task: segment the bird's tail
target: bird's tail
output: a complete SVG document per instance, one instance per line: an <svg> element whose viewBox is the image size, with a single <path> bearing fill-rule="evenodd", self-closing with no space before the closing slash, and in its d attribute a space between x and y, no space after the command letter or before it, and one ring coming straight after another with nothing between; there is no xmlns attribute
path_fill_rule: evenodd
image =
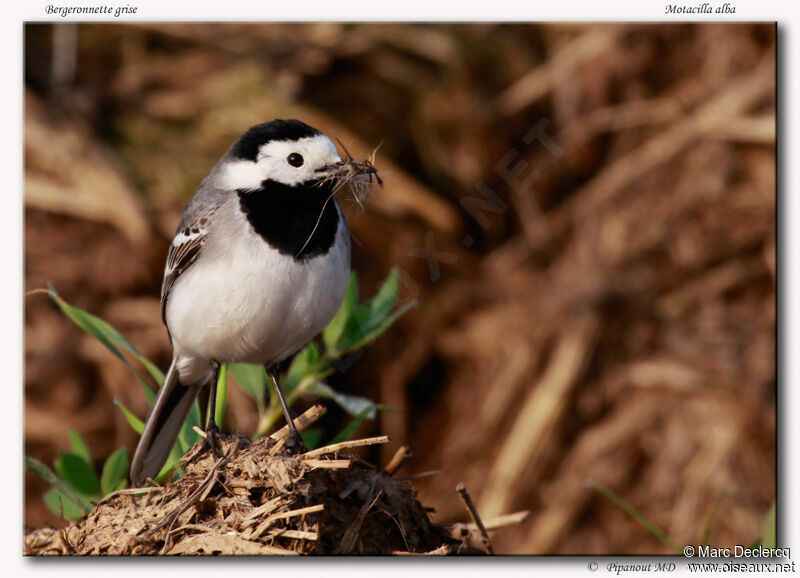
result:
<svg viewBox="0 0 800 578"><path fill-rule="evenodd" d="M175 357L172 362L149 414L143 432L136 449L130 471L130 478L135 487L143 485L147 478L155 478L165 463L183 424L203 383L187 386L180 384Z"/></svg>

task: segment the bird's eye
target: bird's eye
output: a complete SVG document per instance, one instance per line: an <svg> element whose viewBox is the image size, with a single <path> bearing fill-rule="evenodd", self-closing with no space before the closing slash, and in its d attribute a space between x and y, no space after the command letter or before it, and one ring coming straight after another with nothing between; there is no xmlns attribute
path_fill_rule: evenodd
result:
<svg viewBox="0 0 800 578"><path fill-rule="evenodd" d="M304 160L303 156L298 153L291 153L287 158L287 162L291 165L295 167L299 167L304 164Z"/></svg>

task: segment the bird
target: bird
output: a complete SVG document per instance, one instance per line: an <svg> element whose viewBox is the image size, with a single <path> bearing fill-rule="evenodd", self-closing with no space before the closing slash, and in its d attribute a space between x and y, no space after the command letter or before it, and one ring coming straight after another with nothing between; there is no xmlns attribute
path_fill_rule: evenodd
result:
<svg viewBox="0 0 800 578"><path fill-rule="evenodd" d="M168 251L161 292L161 315L173 348L173 358L146 421L131 464L130 479L137 487L158 475L201 388L210 383L206 441L217 456L215 441L220 429L214 420L217 378L220 365L228 363L260 364L266 367L289 428L288 450L304 448L278 383L277 365L304 347L331 321L344 299L350 276L350 235L346 217L333 195L347 185L354 193L374 176L382 184L372 161L356 162L345 149L344 161L330 137L297 119L277 119L252 126L234 142L205 178L185 208Z"/></svg>

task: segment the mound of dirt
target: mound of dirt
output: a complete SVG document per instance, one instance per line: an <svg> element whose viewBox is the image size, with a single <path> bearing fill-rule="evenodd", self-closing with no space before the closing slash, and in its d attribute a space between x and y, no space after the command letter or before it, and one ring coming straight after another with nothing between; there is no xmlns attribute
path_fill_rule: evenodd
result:
<svg viewBox="0 0 800 578"><path fill-rule="evenodd" d="M26 555L206 555L389 554L478 554L491 550L485 531L477 531L483 523L442 526L433 524L408 480L391 477L397 462L381 470L342 450L389 441L382 437L343 442L298 455L286 454L284 447L287 428L255 442L243 437L227 436L220 439L221 458L215 458L200 441L180 463L187 473L175 482L162 486L122 490L107 497L86 518L61 530L41 529L25 536L24 549Z"/></svg>

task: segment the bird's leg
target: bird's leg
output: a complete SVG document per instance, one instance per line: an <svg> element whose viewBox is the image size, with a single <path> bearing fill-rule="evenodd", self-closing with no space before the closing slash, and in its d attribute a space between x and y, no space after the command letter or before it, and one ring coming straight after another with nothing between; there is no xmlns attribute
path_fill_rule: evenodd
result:
<svg viewBox="0 0 800 578"><path fill-rule="evenodd" d="M294 424L291 412L280 389L278 379L277 371L275 366L267 367L267 371L271 378L272 383L281 405L289 430L289 435L286 441L286 448L289 453L304 453L306 450L301 437Z"/></svg>
<svg viewBox="0 0 800 578"><path fill-rule="evenodd" d="M206 435L204 445L207 445L216 459L220 459L221 455L218 446L218 439L220 432L215 420L215 416L217 389L217 385L219 374L219 365L216 365L212 373L208 406L208 412L205 430Z"/></svg>

